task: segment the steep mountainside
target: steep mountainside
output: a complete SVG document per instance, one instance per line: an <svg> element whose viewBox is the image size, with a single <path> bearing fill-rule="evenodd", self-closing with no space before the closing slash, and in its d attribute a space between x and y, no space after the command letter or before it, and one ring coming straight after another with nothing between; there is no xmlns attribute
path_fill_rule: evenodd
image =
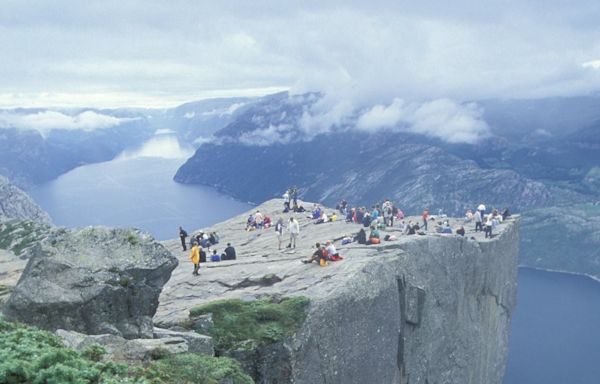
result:
<svg viewBox="0 0 600 384"><path fill-rule="evenodd" d="M4 177L0 175L0 222L8 218L20 220L30 220L42 224L51 224L51 220L48 214L39 207L27 194L11 183Z"/></svg>

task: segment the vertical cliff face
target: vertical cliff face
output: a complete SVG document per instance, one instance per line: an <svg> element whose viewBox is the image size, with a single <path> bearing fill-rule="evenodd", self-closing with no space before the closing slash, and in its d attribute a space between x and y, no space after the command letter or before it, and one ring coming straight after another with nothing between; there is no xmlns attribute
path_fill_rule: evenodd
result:
<svg viewBox="0 0 600 384"><path fill-rule="evenodd" d="M284 340L282 344L245 354L253 357L244 361L258 383L413 383L501 384L508 348L508 336L511 314L516 301L517 261L519 238L519 218L515 217L500 225L493 239L485 239L469 225L466 236L440 235L432 230L423 236L407 236L392 228L382 232L398 236L398 240L369 246L355 244L336 246L345 260L322 267L298 262L312 253L316 241L336 239L360 229L358 225L339 222L316 225L302 214L297 214L302 228L297 249L277 251L276 235L272 229L247 233L243 229L247 217L243 215L210 228L221 233L221 242L230 242L237 248L238 260L204 264L199 277L191 277L191 267L176 240L165 243L182 261L164 290L155 322L165 326L190 324L187 311L195 305L219 299L241 298L248 302L264 296L307 296L310 300L306 320L295 335ZM257 208L275 219L280 215L280 201L274 200Z"/></svg>
<svg viewBox="0 0 600 384"><path fill-rule="evenodd" d="M393 383L502 383L508 349L508 336L511 314L515 305L518 237L518 223L512 223L495 240L479 242L457 237L417 237L406 243L383 247L362 266L333 288L313 297L314 302L305 325L292 344L294 383L365 383L370 382Z"/></svg>
<svg viewBox="0 0 600 384"><path fill-rule="evenodd" d="M8 179L0 175L0 221L9 218L21 220L30 220L42 224L51 224L51 220L48 214L41 209L26 193L11 183L10 183Z"/></svg>

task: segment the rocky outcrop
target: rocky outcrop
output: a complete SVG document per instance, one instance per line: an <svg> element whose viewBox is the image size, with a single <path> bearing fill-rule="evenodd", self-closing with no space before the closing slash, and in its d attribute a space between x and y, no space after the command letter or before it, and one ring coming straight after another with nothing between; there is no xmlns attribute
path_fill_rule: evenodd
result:
<svg viewBox="0 0 600 384"><path fill-rule="evenodd" d="M23 274L3 310L8 319L17 320L49 330L64 329L90 334L111 334L128 338L153 338L152 318L158 305L158 298L164 284L169 280L172 271L177 265L177 260L161 245L155 242L149 235L132 230L97 228L86 228L78 230L55 229L43 240L31 248L29 254L30 258Z"/></svg>
<svg viewBox="0 0 600 384"><path fill-rule="evenodd" d="M48 214L39 207L27 194L17 187L9 182L7 178L0 176L0 221L9 218L21 220L30 220L40 224L51 225L51 220Z"/></svg>
<svg viewBox="0 0 600 384"><path fill-rule="evenodd" d="M183 261L163 290L155 322L165 327L202 325L204 319L188 318L188 310L194 306L216 300L239 298L250 301L267 296L287 297L304 296L310 299L306 320L297 332L283 341L253 350L225 351L227 355L239 358L258 383L417 383L498 384L502 382L508 348L508 334L511 315L515 305L517 261L519 238L519 218L515 217L500 225L492 239L486 239L469 224L466 237L436 234L432 227L424 236L407 236L392 228L382 232L398 236L398 240L370 246L351 244L337 247L344 260L324 267L299 263L312 253L315 241L336 240L359 230L359 225L338 222L316 225L303 214L296 214L302 226L297 249L278 251L276 234L272 229L249 232L244 231L246 214L209 228L220 233L222 243L230 242L237 248L238 260L204 264L198 277L192 276L192 267L175 240L163 243ZM275 219L281 215L281 200L272 200L257 208ZM454 227L459 224L458 219L450 219ZM219 253L224 246L215 245Z"/></svg>

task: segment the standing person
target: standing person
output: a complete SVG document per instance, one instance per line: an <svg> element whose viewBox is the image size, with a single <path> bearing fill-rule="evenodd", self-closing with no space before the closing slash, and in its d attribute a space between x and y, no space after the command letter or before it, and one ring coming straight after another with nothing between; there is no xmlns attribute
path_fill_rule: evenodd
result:
<svg viewBox="0 0 600 384"><path fill-rule="evenodd" d="M197 242L194 242L191 251L190 255L190 259L194 266L193 275L197 276L198 275L199 275L198 271L200 266L200 247L199 247Z"/></svg>
<svg viewBox="0 0 600 384"><path fill-rule="evenodd" d="M475 213L473 216L475 223L475 232L482 231L483 231L482 220L482 216L480 211L478 210L477 209Z"/></svg>
<svg viewBox="0 0 600 384"><path fill-rule="evenodd" d="M293 186L291 189L291 197L293 201L293 205L297 206L297 200L298 190L296 186Z"/></svg>
<svg viewBox="0 0 600 384"><path fill-rule="evenodd" d="M481 216L481 218L484 219L485 217L486 206L482 203L478 206L477 210L480 212Z"/></svg>
<svg viewBox="0 0 600 384"><path fill-rule="evenodd" d="M281 246L283 237L283 220L280 216L277 221L275 225L275 230L277 235L278 243L278 249L281 250Z"/></svg>
<svg viewBox="0 0 600 384"><path fill-rule="evenodd" d="M298 221L295 218L291 217L288 225L288 229L290 233L290 242L287 247L288 248L295 248L296 246L296 240L299 234L300 230Z"/></svg>
<svg viewBox="0 0 600 384"><path fill-rule="evenodd" d="M428 229L428 225L429 211L426 207L422 214L423 224L423 226L426 232Z"/></svg>
<svg viewBox="0 0 600 384"><path fill-rule="evenodd" d="M493 222L492 215L489 215L486 220L485 227L485 238L492 238L492 230Z"/></svg>
<svg viewBox="0 0 600 384"><path fill-rule="evenodd" d="M179 227L179 235L181 242L183 250L184 251L188 250L187 249L186 244L186 239L188 236L187 232L180 226Z"/></svg>

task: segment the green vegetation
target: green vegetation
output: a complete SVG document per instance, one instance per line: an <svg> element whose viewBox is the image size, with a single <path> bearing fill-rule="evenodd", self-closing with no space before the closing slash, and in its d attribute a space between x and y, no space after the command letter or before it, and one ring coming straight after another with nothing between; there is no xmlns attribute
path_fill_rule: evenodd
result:
<svg viewBox="0 0 600 384"><path fill-rule="evenodd" d="M60 338L49 332L6 321L0 316L0 384L19 384L23 383L56 384L170 384L186 384L197 383L216 384L225 379L234 384L253 384L252 378L243 373L238 363L231 359L190 354L173 355L154 361L143 367L128 367L124 365L102 360L105 353L104 347L93 345L80 352L64 347Z"/></svg>
<svg viewBox="0 0 600 384"><path fill-rule="evenodd" d="M213 313L214 326L210 332L215 340L217 351L240 348L252 348L263 345L267 345L281 340L285 337L290 336L299 329L305 320L309 299L305 297L292 297L276 301L271 298L263 299L247 302L238 299L224 300L217 301L198 306L190 310L190 317Z"/></svg>
<svg viewBox="0 0 600 384"><path fill-rule="evenodd" d="M228 378L233 384L250 384L254 383L251 377L243 373L237 362L231 359L223 357L218 358L192 354L178 354L154 362L150 368L146 370L145 377L153 384L167 383L188 384L202 383L211 384L217 384L222 380Z"/></svg>
<svg viewBox="0 0 600 384"><path fill-rule="evenodd" d="M36 224L30 221L9 221L4 223L0 223L0 249L10 250L16 255L20 255L24 250L32 245L41 238L47 227Z"/></svg>

